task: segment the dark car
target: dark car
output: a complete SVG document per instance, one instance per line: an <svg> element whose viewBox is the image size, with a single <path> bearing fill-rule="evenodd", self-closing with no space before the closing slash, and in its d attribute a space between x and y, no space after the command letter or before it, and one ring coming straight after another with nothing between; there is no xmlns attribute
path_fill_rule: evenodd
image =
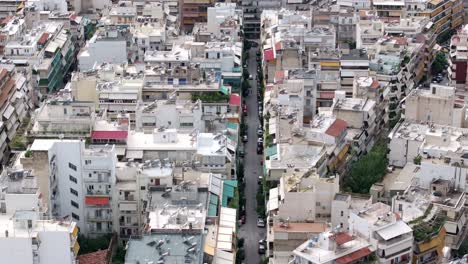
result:
<svg viewBox="0 0 468 264"><path fill-rule="evenodd" d="M261 254L265 254L265 246L263 245L259 245L258 248L258 253Z"/></svg>
<svg viewBox="0 0 468 264"><path fill-rule="evenodd" d="M257 146L257 154L259 155L263 154L263 147Z"/></svg>

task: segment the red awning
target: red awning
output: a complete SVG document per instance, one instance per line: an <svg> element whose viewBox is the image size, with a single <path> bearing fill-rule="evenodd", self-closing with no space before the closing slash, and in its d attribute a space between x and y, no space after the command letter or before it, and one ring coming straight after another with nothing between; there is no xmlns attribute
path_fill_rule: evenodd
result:
<svg viewBox="0 0 468 264"><path fill-rule="evenodd" d="M239 94L231 94L230 96L229 105L234 106L240 106L241 102L241 98Z"/></svg>
<svg viewBox="0 0 468 264"><path fill-rule="evenodd" d="M278 83L282 83L285 77L285 72L283 71L276 71L275 76L275 81Z"/></svg>
<svg viewBox="0 0 468 264"><path fill-rule="evenodd" d="M86 205L108 205L109 203L109 197L101 196L87 196L86 195L85 200Z"/></svg>
<svg viewBox="0 0 468 264"><path fill-rule="evenodd" d="M267 62L268 61L275 59L274 52L272 49L268 49L264 51L264 58Z"/></svg>
<svg viewBox="0 0 468 264"><path fill-rule="evenodd" d="M333 91L329 92L320 92L320 97L318 98L327 99L333 99L335 96L335 92Z"/></svg>
<svg viewBox="0 0 468 264"><path fill-rule="evenodd" d="M345 264L353 262L362 258L370 254L372 252L367 248L363 248L361 249L350 254L349 254L337 259L336 262L336 263L341 264Z"/></svg>
<svg viewBox="0 0 468 264"><path fill-rule="evenodd" d="M93 131L91 137L93 140L96 139L126 139L128 135L128 131Z"/></svg>

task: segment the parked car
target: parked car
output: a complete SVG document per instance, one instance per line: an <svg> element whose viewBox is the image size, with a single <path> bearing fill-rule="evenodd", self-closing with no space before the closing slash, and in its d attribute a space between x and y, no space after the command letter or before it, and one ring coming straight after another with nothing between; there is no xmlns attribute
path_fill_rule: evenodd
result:
<svg viewBox="0 0 468 264"><path fill-rule="evenodd" d="M261 184L263 180L263 176L261 175L259 175L258 178L258 184Z"/></svg>
<svg viewBox="0 0 468 264"><path fill-rule="evenodd" d="M251 80L253 80L253 78L254 80L253 75L250 74L248 79Z"/></svg>
<svg viewBox="0 0 468 264"><path fill-rule="evenodd" d="M266 245L266 240L265 239L261 239L260 241L259 239L259 245L267 246Z"/></svg>
<svg viewBox="0 0 468 264"><path fill-rule="evenodd" d="M238 151L239 157L243 157L241 158L245 157L245 153L244 150L240 150ZM245 137L247 137L246 134Z"/></svg>
<svg viewBox="0 0 468 264"><path fill-rule="evenodd" d="M252 47L257 47L260 45L256 42L252 41L251 43Z"/></svg>
<svg viewBox="0 0 468 264"><path fill-rule="evenodd" d="M248 136L246 135L245 134L242 138L242 141L245 142L243 143L248 142Z"/></svg>
<svg viewBox="0 0 468 264"><path fill-rule="evenodd" d="M259 137L263 136L263 131L260 127L257 131L257 134Z"/></svg>
<svg viewBox="0 0 468 264"><path fill-rule="evenodd" d="M257 227L265 228L263 227L265 227L265 223L264 219L260 218L258 218L257 223Z"/></svg>
<svg viewBox="0 0 468 264"><path fill-rule="evenodd" d="M259 245L258 248L258 253L261 254L265 254L265 250L266 252L265 247L264 245Z"/></svg>
<svg viewBox="0 0 468 264"><path fill-rule="evenodd" d="M257 146L257 154L259 155L263 154L263 146Z"/></svg>

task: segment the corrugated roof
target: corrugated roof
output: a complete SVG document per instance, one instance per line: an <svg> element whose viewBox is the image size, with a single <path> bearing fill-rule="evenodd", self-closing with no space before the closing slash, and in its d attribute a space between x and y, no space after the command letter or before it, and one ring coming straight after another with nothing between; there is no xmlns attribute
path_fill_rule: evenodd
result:
<svg viewBox="0 0 468 264"><path fill-rule="evenodd" d="M269 147L265 150L265 154L267 157L271 157L274 156L278 154L278 150L277 145L273 145Z"/></svg>
<svg viewBox="0 0 468 264"><path fill-rule="evenodd" d="M128 131L93 131L91 135L91 138L94 139L126 139L128 136Z"/></svg>
<svg viewBox="0 0 468 264"><path fill-rule="evenodd" d="M43 45L47 42L49 35L50 34L46 32L44 33L43 33L37 42L38 44Z"/></svg>
<svg viewBox="0 0 468 264"><path fill-rule="evenodd" d="M222 206L227 208L228 204L228 199L231 198L231 199L234 198L235 192L235 188L237 188L237 180L227 180L223 181L222 203Z"/></svg>
<svg viewBox="0 0 468 264"><path fill-rule="evenodd" d="M352 253L339 258L335 261L339 264L342 264L351 263L364 257L370 254L372 252L368 249L370 248L365 247L367 248L363 248Z"/></svg>
<svg viewBox="0 0 468 264"><path fill-rule="evenodd" d="M86 196L85 199L85 204L90 205L108 205L109 203L109 197L105 196Z"/></svg>
<svg viewBox="0 0 468 264"><path fill-rule="evenodd" d="M210 195L210 200L208 208L208 216L217 216L217 210L219 201L219 197L217 195L213 194Z"/></svg>
<svg viewBox="0 0 468 264"><path fill-rule="evenodd" d="M343 120L339 119L336 119L334 122L325 132L327 134L334 137L338 137L346 128L347 126L347 122Z"/></svg>

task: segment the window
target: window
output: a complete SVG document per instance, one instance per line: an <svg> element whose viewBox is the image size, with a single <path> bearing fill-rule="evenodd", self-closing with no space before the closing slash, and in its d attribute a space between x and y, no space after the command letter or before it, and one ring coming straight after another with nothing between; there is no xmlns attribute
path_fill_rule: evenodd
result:
<svg viewBox="0 0 468 264"><path fill-rule="evenodd" d="M73 216L71 217L79 221L79 216L73 213L71 215Z"/></svg>
<svg viewBox="0 0 468 264"><path fill-rule="evenodd" d="M71 200L71 205L76 208L79 208L78 202L77 204L75 201Z"/></svg>
<svg viewBox="0 0 468 264"><path fill-rule="evenodd" d="M85 164L87 165L91 164L91 160L85 160Z"/></svg>
<svg viewBox="0 0 468 264"><path fill-rule="evenodd" d="M147 188L145 186L141 186L140 189L140 190L144 190L143 191Z"/></svg>
<svg viewBox="0 0 468 264"><path fill-rule="evenodd" d="M70 182L71 180L72 182L77 183L77 179L71 175L69 175Z"/></svg>
<svg viewBox="0 0 468 264"><path fill-rule="evenodd" d="M402 204L399 204L398 207L398 209L400 212L403 211Z"/></svg>
<svg viewBox="0 0 468 264"><path fill-rule="evenodd" d="M344 214L344 212L342 210L340 214L342 217Z"/></svg>
<svg viewBox="0 0 468 264"><path fill-rule="evenodd" d="M96 222L96 228L98 231L102 230L102 223L98 222L97 224Z"/></svg>
<svg viewBox="0 0 468 264"><path fill-rule="evenodd" d="M71 193L76 196L78 196L78 192L72 188L70 188L70 193Z"/></svg>
<svg viewBox="0 0 468 264"><path fill-rule="evenodd" d="M77 171L77 167L73 164L71 163L67 164L69 165L69 168L75 171Z"/></svg>

